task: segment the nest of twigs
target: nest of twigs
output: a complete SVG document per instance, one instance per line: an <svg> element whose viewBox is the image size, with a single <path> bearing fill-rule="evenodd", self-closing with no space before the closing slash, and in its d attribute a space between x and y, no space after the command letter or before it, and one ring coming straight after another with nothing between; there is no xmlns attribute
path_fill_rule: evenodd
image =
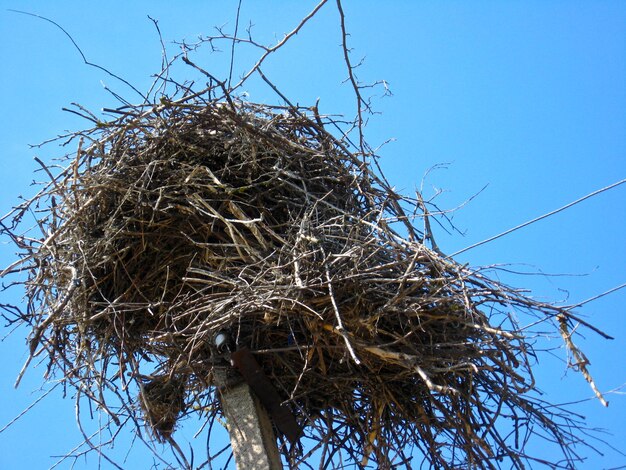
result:
<svg viewBox="0 0 626 470"><path fill-rule="evenodd" d="M559 316L566 325L569 312L535 301L439 253L411 221L428 217L424 203L396 195L363 155L351 150L348 139L325 130L333 120L318 115L315 108L274 107L227 98L206 100L196 97L123 109L119 118L75 135L81 143L57 173L46 167L51 180L37 197L21 206L2 224L20 250L20 259L3 273L26 272L27 309L5 309L5 316L31 325L31 355L48 354L50 370L77 387L117 424L130 420L140 428L146 423L158 440L171 442L179 418L194 412L211 422L221 415L214 371L225 364L224 355L213 346L216 333L226 331L237 346L249 348L305 432L317 445L323 462L331 462L341 454L361 466L409 466L417 448L435 468L496 467L503 459L519 468L528 457L523 448L529 435L540 431L561 445L566 463L576 458L569 444L577 441L572 429L561 425L570 415L546 406L534 396L530 368L532 347L512 316L524 310L543 319ZM16 235L19 221L33 208L44 237ZM283 444L282 451L293 467L308 457Z"/></svg>

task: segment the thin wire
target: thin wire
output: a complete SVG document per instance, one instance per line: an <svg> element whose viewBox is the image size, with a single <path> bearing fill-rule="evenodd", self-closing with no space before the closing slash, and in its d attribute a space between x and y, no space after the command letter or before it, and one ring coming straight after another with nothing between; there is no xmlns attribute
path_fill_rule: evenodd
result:
<svg viewBox="0 0 626 470"><path fill-rule="evenodd" d="M567 309L571 309L579 307L588 303L596 300L610 294L626 287L626 283L624 283L620 285L610 289L602 293L589 298L581 302L571 306Z"/></svg>
<svg viewBox="0 0 626 470"><path fill-rule="evenodd" d="M55 390L60 383L60 381L50 389L48 391L38 398L25 409L3 427L0 430L0 434L7 429L17 421L36 405L53 391Z"/></svg>
<svg viewBox="0 0 626 470"><path fill-rule="evenodd" d="M566 205L521 224L489 238L471 245L448 256L448 258L451 258L477 247L495 240L534 223L558 213L575 205L587 199L625 183L626 183L626 178L617 182L588 194Z"/></svg>

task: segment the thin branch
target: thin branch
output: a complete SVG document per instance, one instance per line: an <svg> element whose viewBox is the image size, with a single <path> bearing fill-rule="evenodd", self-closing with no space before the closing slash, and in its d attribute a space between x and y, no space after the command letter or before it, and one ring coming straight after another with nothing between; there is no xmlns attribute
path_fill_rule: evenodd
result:
<svg viewBox="0 0 626 470"><path fill-rule="evenodd" d="M348 335L344 327L336 301L334 296L331 277L330 276L328 266L325 266L325 271L329 295L335 316L337 321L337 325L333 330L341 335L345 342L347 348L352 358L357 365L361 364L361 362L358 357L357 357L353 347L350 342Z"/></svg>
<svg viewBox="0 0 626 470"><path fill-rule="evenodd" d="M147 98L141 92L128 81L113 73L104 67L88 61L84 53L70 34L60 25L56 22L43 16L28 12L14 9L8 9L8 11L33 17L43 20L52 24L60 30L67 36L81 56L84 64L98 69L125 84L140 96L147 102Z"/></svg>
<svg viewBox="0 0 626 470"><path fill-rule="evenodd" d="M338 10L340 17L340 21L342 36L342 45L344 60L346 64L350 81L354 90L357 101L357 127L359 134L359 148L363 156L367 153L365 149L365 143L363 131L363 126L364 122L362 105L368 106L362 97L359 84L354 74L354 67L351 63L347 41L348 34L346 29L345 20L345 15L340 0L336 0Z"/></svg>
<svg viewBox="0 0 626 470"><path fill-rule="evenodd" d="M255 73L269 55L278 50L294 36L298 34L298 33L307 22L316 15L316 14L329 0L322 0L298 25L279 42L273 46L267 49L265 53L261 56L254 66L247 72L235 86L228 89L231 93L242 86L247 81L251 75Z"/></svg>
<svg viewBox="0 0 626 470"><path fill-rule="evenodd" d="M589 362L587 358L577 346L573 342L571 338L573 332L570 331L567 324L567 317L564 315L558 315L557 318L561 335L568 349L573 355L576 361L574 365L582 374L592 389L595 395L603 406L607 407L608 403L604 398L602 394L598 389L592 377L587 370L587 366Z"/></svg>
<svg viewBox="0 0 626 470"><path fill-rule="evenodd" d="M235 52L237 40L238 30L239 29L240 13L242 4L242 0L239 0L237 9L235 25L235 29L232 42L230 64L228 82L228 86L230 89L233 70L235 59Z"/></svg>

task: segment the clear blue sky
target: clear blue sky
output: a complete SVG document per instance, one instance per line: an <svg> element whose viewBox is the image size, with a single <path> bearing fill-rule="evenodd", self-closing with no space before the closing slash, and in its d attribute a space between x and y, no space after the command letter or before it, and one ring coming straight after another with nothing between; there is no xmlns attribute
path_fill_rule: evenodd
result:
<svg viewBox="0 0 626 470"><path fill-rule="evenodd" d="M366 57L358 72L363 80L387 79L394 96L373 101L380 114L372 117L366 136L373 147L393 138L381 151L383 169L394 187L411 194L430 167L446 162L446 168L431 172L423 185L426 197L443 188L437 202L443 209L456 207L488 185L481 194L454 214L454 223L465 234L449 236L440 229L438 243L449 254L626 177L626 2L592 1L462 2L346 1L345 8L354 60ZM159 20L165 42L188 39L211 32L216 24L233 31L236 2L112 1L89 7L82 1L39 2L0 0L0 40L2 108L0 115L0 212L7 213L18 194L31 195L35 155L47 161L63 152L54 146L32 151L27 145L88 124L60 109L75 101L94 111L117 104L102 88L101 80L131 101L138 98L105 74L84 65L68 39L49 23L4 10L12 7L52 18L68 30L90 60L124 77L140 89L146 89L160 65L160 44L147 14ZM475 265L508 264L515 271L574 274L557 277L500 274L506 282L531 289L541 299L576 303L625 282L626 184L539 223L461 255L459 260ZM270 59L264 70L290 99L309 106L319 97L321 112L352 115L355 103L343 81L337 16L333 2L282 52ZM81 440L74 422L73 401L56 391L0 437L0 469L45 469ZM626 382L625 290L587 305L579 313L616 338L609 343L586 331L582 346L591 361L591 370L601 391L615 390ZM25 331L19 330L0 344L0 428L38 397L44 366L29 372L18 391L11 387L26 357ZM268 43L291 29L314 6L314 2L243 1L242 23L253 21L256 39ZM559 403L589 399L593 395L580 375L566 370L564 350L542 357L536 369L538 382L548 400ZM623 390L608 395L609 409L590 399L573 407L588 418L589 426L607 429L606 440L626 453L626 398ZM579 468L626 468L626 456L603 447L604 456L584 451L590 460ZM225 77L228 54L207 54L197 60L217 75ZM252 82L247 89L253 101L276 100L267 88ZM245 71L256 55L242 47L238 52L235 74ZM126 468L148 468L141 454L130 456ZM12 260L12 248L3 243L0 247L0 265ZM123 459L130 442L126 438L111 453ZM96 468L98 460L78 460L76 468ZM19 302L18 295L1 293L0 302Z"/></svg>

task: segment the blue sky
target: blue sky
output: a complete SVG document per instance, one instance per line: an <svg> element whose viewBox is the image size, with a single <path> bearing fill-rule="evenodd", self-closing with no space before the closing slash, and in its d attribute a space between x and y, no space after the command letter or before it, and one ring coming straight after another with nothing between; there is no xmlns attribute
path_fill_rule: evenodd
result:
<svg viewBox="0 0 626 470"><path fill-rule="evenodd" d="M443 166L429 173L422 186L427 197L442 191L436 199L441 208L451 209L481 193L451 216L462 234L437 231L439 245L444 252L452 253L626 177L626 4L620 1L434 2L350 2L344 4L354 59L366 58L357 72L363 81L383 79L389 83L393 97L374 97L374 107L382 114L371 116L366 136L373 148L394 139L380 149L382 167L390 182L399 190L411 194L431 167ZM85 66L66 36L47 22L5 11L10 7L52 18L70 32L89 60L112 70L144 91L160 66L160 44L148 15L158 19L165 42L176 52L170 41L211 33L217 24L232 33L237 2L209 2L113 1L89 7L78 1L41 2L0 0L0 22L2 112L0 116L0 212L7 213L18 194L31 195L35 155L47 161L64 152L55 145L33 150L28 145L89 124L60 109L75 101L94 111L117 104L101 85L101 81L134 102L138 100L131 90L99 71ZM626 188L625 184L532 226L460 255L458 260L475 265L503 264L516 271L572 274L566 277L497 274L507 283L530 289L537 298L574 304L625 282ZM332 1L284 50L268 60L263 70L291 100L310 106L318 97L322 113L354 114L354 99L344 81L337 16ZM74 402L56 390L0 437L0 468L47 468L81 440L74 422ZM626 289L584 306L578 313L615 337L610 343L587 331L581 345L591 361L591 371L601 391L614 390L626 382ZM11 387L26 357L25 332L20 329L0 344L0 429L39 396L43 365L28 373L18 391ZM242 23L253 22L257 40L270 43L288 31L314 6L313 2L243 1ZM589 399L593 395L580 375L565 369L565 351L558 349L542 357L536 369L538 383L549 401L562 403ZM590 399L573 407L588 418L589 426L607 429L606 440L626 453L626 400L623 390L608 395L609 409ZM581 468L626 468L626 456L602 447L604 456L587 452L589 459ZM225 78L229 54L206 54L195 57L204 67ZM252 80L246 89L252 101L277 101L269 89ZM237 50L235 75L243 73L258 54L246 47ZM11 246L0 244L0 265L7 265L13 255ZM146 468L139 454L130 456L126 468ZM98 459L78 460L76 468L95 468ZM0 301L19 302L19 295L3 293ZM120 444L112 451L122 458L129 446ZM190 71L178 68L178 73L196 77Z"/></svg>

